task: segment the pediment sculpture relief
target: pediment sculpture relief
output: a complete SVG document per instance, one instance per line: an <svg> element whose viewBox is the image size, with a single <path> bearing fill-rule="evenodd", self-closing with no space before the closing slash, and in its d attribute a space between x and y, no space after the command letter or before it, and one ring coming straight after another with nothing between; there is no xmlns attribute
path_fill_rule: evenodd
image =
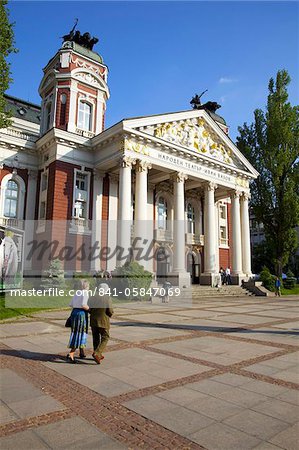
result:
<svg viewBox="0 0 299 450"><path fill-rule="evenodd" d="M188 119L181 123L165 123L160 125L155 129L154 134L157 137L173 143L181 145L197 152L213 158L225 163L236 166L237 162L231 150L223 145L221 142L216 142L212 137L208 130L206 129L204 120L200 118L196 119Z"/></svg>

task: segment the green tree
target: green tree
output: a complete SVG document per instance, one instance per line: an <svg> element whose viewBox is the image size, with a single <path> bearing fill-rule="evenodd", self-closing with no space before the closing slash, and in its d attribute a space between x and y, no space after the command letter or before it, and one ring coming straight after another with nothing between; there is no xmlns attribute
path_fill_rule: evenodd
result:
<svg viewBox="0 0 299 450"><path fill-rule="evenodd" d="M17 51L14 46L14 39L13 24L9 22L9 13L7 7L7 0L1 0L0 3L0 129L7 127L11 124L10 114L5 111L6 102L5 99L4 94L8 88L12 80L10 76L10 64L7 60L10 53Z"/></svg>
<svg viewBox="0 0 299 450"><path fill-rule="evenodd" d="M264 224L265 235L267 251L274 263L276 275L281 276L283 267L287 264L289 257L297 245L297 239L294 227L299 224L299 197L298 193L299 169L299 106L292 106L288 100L287 88L290 82L290 76L284 69L277 72L276 79L271 78L269 82L269 91L267 105L265 112L260 109L254 111L254 122L250 125L245 124L239 128L240 135L237 139L237 146L259 172L260 176L251 185L252 197L251 203L256 219Z"/></svg>

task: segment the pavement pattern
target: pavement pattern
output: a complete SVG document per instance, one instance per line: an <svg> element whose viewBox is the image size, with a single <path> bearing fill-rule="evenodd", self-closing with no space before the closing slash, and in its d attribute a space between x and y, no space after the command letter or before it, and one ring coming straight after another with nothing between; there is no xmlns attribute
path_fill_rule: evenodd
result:
<svg viewBox="0 0 299 450"><path fill-rule="evenodd" d="M298 450L299 426L299 359L298 339L299 297L270 298L236 297L196 299L187 306L174 304L129 303L116 306L111 329L111 338L102 365L96 365L91 356L91 336L89 336L87 358L74 365L67 363L66 358L69 330L64 327L68 311L49 311L36 313L30 317L1 323L1 449L101 449L175 449L244 450L248 449L271 450L283 449Z"/></svg>

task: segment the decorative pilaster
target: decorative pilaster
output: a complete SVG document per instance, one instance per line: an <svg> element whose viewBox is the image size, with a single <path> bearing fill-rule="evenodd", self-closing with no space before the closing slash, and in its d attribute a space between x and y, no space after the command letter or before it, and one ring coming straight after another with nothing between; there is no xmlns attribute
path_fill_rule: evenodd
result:
<svg viewBox="0 0 299 450"><path fill-rule="evenodd" d="M249 213L249 205L250 193L243 193L241 200L240 206L241 212L241 229L242 251L242 265L243 273L248 277L252 276L251 267L251 257L250 236Z"/></svg>
<svg viewBox="0 0 299 450"><path fill-rule="evenodd" d="M241 233L240 210L240 201L241 191L235 191L231 196L232 206L231 210L232 216L232 272L233 280L236 284L240 283L242 272L242 242Z"/></svg>
<svg viewBox="0 0 299 450"><path fill-rule="evenodd" d="M27 251L30 252L30 246L27 244L32 241L34 236L34 222L35 216L36 196L37 182L38 172L35 170L28 170L27 198L26 203L26 210L24 240L24 270L27 272L32 269L32 259L27 260ZM17 175L17 172L14 168L13 175Z"/></svg>

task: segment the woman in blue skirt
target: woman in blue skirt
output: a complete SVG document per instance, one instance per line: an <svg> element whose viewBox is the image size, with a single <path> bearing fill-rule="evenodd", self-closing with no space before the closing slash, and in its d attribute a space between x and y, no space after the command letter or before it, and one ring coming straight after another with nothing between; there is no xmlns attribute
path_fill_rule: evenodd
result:
<svg viewBox="0 0 299 450"><path fill-rule="evenodd" d="M80 353L80 358L84 358L86 357L84 349L85 349L87 341L88 323L88 312L87 312L89 308L87 304L88 300L88 293L89 285L86 280L80 280L77 287L75 294L72 299L70 305L73 309L71 315L71 333L68 347L71 349L67 357L68 361L72 363L76 363L75 355L76 349L80 348L79 349Z"/></svg>

